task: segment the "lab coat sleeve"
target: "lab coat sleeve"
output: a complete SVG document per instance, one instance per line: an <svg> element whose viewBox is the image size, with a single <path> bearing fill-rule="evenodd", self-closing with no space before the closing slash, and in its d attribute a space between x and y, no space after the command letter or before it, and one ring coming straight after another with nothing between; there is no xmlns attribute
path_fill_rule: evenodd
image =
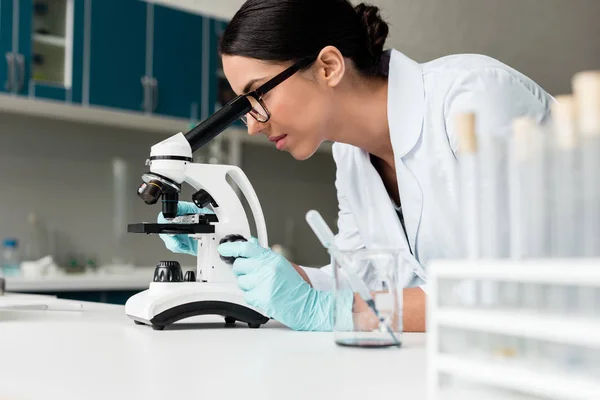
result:
<svg viewBox="0 0 600 400"><path fill-rule="evenodd" d="M553 99L542 88L526 77L517 73L499 68L486 68L469 72L458 78L446 97L444 104L445 123L449 142L456 156L458 152L458 136L456 132L455 116L462 112L474 112L476 116L476 129L479 135L497 135L507 137L512 130L512 121L516 118L522 116L528 116L541 123L547 118Z"/></svg>
<svg viewBox="0 0 600 400"><path fill-rule="evenodd" d="M343 181L344 179L343 172L338 168L336 175L336 186L338 202L338 232L335 236L335 244L338 249L343 250L357 250L365 247L353 214L352 213L344 189ZM333 273L333 266L329 264L321 268L309 268L301 266L306 273L315 289L325 291L332 291L335 285ZM345 146L349 145L334 144L333 149L333 156L339 166L338 160L346 156L344 152L348 150Z"/></svg>
<svg viewBox="0 0 600 400"><path fill-rule="evenodd" d="M333 291L335 283L331 264L326 266L319 268L300 266L304 271L308 277L311 283L313 288L317 290L324 291Z"/></svg>

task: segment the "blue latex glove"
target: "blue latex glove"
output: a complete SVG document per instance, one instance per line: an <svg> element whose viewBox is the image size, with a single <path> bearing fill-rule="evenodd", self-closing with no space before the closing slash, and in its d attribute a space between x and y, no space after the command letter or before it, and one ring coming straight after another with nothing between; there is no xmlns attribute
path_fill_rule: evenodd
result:
<svg viewBox="0 0 600 400"><path fill-rule="evenodd" d="M253 242L230 242L221 244L217 249L222 256L241 258L236 259L233 265L233 271L236 276L239 288L245 292L245 300L248 304L265 312L269 317L273 318L295 330L308 331L332 331L334 322L333 317L334 297L332 292L326 292L315 290L298 274L290 262L280 255ZM339 291L337 305L339 318L335 323L339 329L350 330L352 326L352 310L354 294L350 291Z"/></svg>
<svg viewBox="0 0 600 400"><path fill-rule="evenodd" d="M184 234L176 235L161 234L159 235L168 249L175 253L181 253L196 256L197 254L197 241ZM200 208L191 202L178 202L178 207L177 216L180 216L188 214L214 214L214 212L207 208ZM159 223L168 223L161 212L158 216L157 221Z"/></svg>

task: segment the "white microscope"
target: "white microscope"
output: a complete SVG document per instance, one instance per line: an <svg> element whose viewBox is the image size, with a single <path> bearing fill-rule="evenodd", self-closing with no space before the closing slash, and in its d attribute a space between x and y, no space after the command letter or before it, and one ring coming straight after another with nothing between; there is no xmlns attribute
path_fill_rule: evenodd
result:
<svg viewBox="0 0 600 400"><path fill-rule="evenodd" d="M149 172L142 177L143 182L138 189L138 195L148 204L155 204L162 198L163 216L170 222L165 224L153 223L130 224L127 232L153 234L186 234L198 241L197 269L184 274L178 261L160 261L156 267L150 288L129 298L125 306L126 313L137 324L150 325L158 331L177 321L199 315L214 314L223 316L228 324L238 321L247 323L251 328L256 328L270 320L261 311L246 304L242 292L237 286L231 265L234 260L221 257L217 250L219 244L226 241L248 240L251 234L248 219L240 199L226 178L230 176L247 200L256 224L258 243L264 247L268 246L265 220L259 201L253 188L243 171L236 166L198 164L192 163L192 153L215 137L235 121L252 109L247 97L239 96L186 134L179 133L153 146L148 162ZM199 208L210 206L216 214L177 216L177 206L182 182L187 182L197 191L191 198Z"/></svg>

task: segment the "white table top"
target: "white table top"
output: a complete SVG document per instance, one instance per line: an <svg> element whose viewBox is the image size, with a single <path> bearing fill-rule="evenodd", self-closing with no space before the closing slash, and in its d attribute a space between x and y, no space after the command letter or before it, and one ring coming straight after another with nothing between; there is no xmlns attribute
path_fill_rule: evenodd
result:
<svg viewBox="0 0 600 400"><path fill-rule="evenodd" d="M258 329L250 329L242 324L226 329L220 317L204 317L159 331L136 325L126 316L122 306L84 303L84 311L0 311L0 398L26 400L49 399L73 400L88 399L219 399L230 398L259 399L352 399L391 398L426 399L426 355L424 334L404 334L404 347L398 349L360 349L335 346L332 333L295 332L273 321ZM57 305L67 301L50 299Z"/></svg>

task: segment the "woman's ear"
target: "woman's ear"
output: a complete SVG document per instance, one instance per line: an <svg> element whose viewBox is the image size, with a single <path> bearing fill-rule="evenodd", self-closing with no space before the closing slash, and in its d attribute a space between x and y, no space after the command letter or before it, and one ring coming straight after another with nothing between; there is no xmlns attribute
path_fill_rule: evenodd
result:
<svg viewBox="0 0 600 400"><path fill-rule="evenodd" d="M321 50L314 64L317 68L317 78L331 88L336 87L341 81L345 73L345 58L337 48L333 46L327 46Z"/></svg>

